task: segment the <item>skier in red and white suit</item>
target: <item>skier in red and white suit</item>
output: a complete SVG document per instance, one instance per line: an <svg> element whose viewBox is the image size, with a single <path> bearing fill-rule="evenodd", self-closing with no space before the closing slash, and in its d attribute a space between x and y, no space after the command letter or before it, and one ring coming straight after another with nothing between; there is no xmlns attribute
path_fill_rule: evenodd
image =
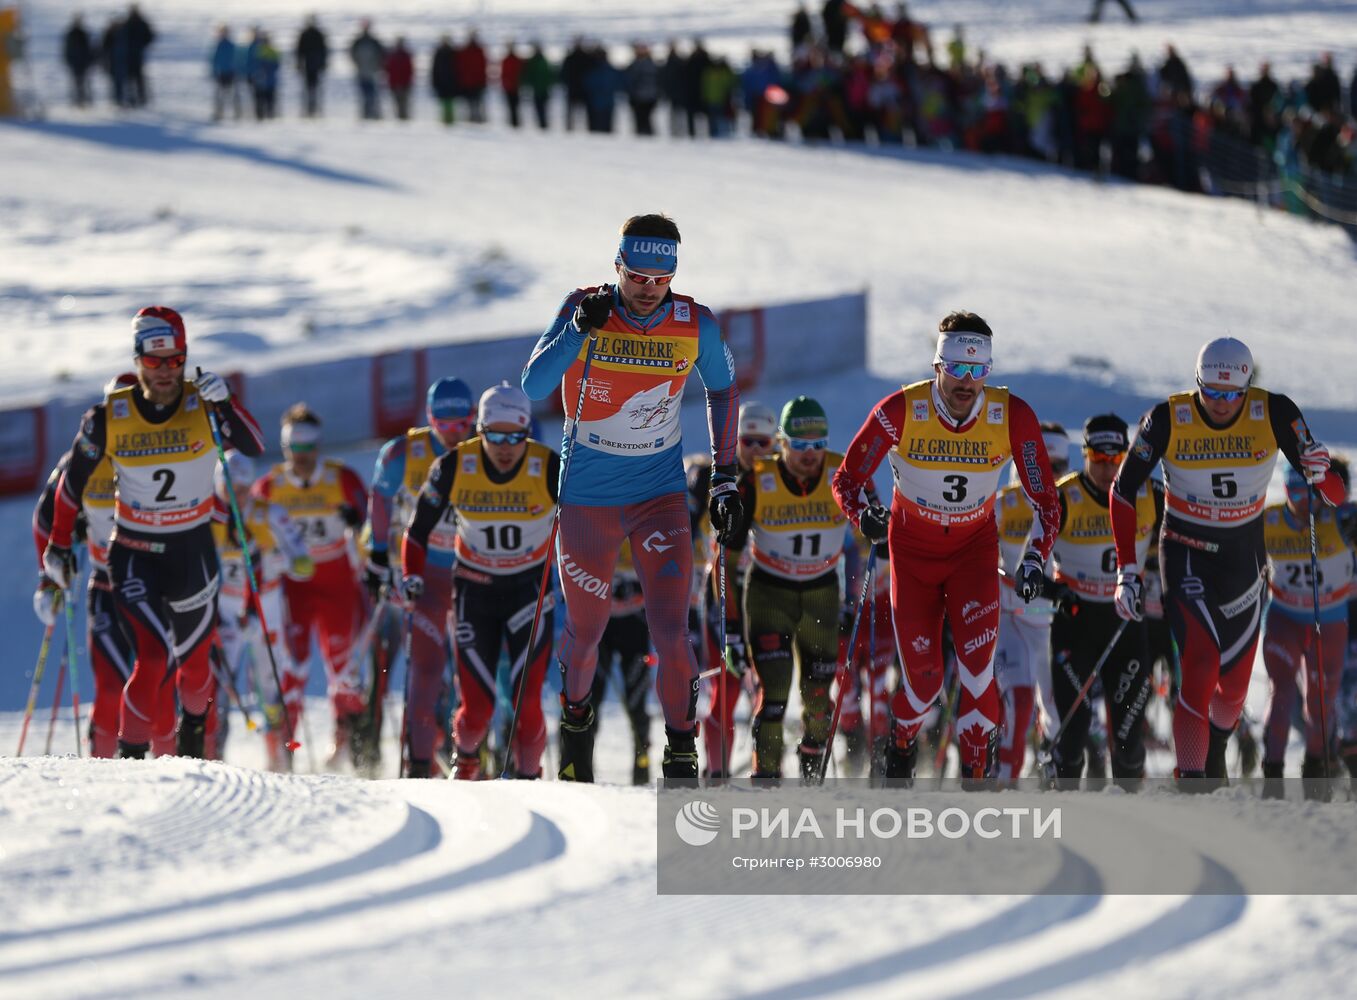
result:
<svg viewBox="0 0 1357 1000"><path fill-rule="evenodd" d="M845 513L870 541L889 541L893 624L903 667L901 686L892 699L892 732L886 755L886 778L905 785L913 781L918 730L943 689L942 630L944 615L950 626L959 663L961 686L956 715L963 788L986 788L993 773L1001 706L992 668L999 621L998 537L993 507L1001 469L1011 457L1035 515L1029 548L1018 568L1015 591L1027 602L1041 594L1044 567L1058 532L1060 513L1051 468L1036 415L1028 405L1005 388L985 386L991 367L991 329L981 317L969 312L953 312L942 320L934 361L935 379L906 386L879 402L856 435L833 482L835 496ZM863 492L883 459L890 458L895 486L890 510L867 501Z"/></svg>

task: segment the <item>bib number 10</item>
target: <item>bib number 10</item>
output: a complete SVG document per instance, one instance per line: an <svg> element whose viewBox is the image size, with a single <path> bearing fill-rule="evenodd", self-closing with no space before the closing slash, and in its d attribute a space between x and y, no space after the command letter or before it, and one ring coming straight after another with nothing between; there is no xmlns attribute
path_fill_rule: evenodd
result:
<svg viewBox="0 0 1357 1000"><path fill-rule="evenodd" d="M486 547L487 551L506 550L516 550L522 545L522 531L519 526L511 524L497 526L490 526L480 529L486 540Z"/></svg>

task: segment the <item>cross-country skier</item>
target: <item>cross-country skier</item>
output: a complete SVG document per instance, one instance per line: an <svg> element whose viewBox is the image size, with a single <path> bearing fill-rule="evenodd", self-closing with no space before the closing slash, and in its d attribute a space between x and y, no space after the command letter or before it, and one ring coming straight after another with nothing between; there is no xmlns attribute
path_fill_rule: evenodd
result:
<svg viewBox="0 0 1357 1000"><path fill-rule="evenodd" d="M697 628L704 648L709 645L713 648L712 658L728 669L722 684L720 676L709 682L711 689L707 721L703 728L707 764L704 777L718 782L729 776L731 752L734 740L734 710L744 683L749 662L741 634L728 634L725 650L717 649L719 615L724 615L715 570L717 564L715 543L707 529L711 471L710 455L693 456L688 468L688 499L695 544L695 560L700 562L697 574ZM771 408L755 400L740 403L736 454L739 473L751 470L755 461L774 452L778 420ZM738 603L751 562L751 550L747 547L728 571L727 603ZM722 745L726 756L722 761Z"/></svg>
<svg viewBox="0 0 1357 1000"><path fill-rule="evenodd" d="M1013 786L1023 775L1028 734L1036 715L1042 731L1049 734L1059 719L1052 690L1051 663L1051 623L1055 608L1048 592L1028 603L1017 596L1014 582L1023 557L1027 551L1034 515L1020 482L1013 481L997 492L995 505L1001 562L1000 621L994 668L1002 700L1004 717L996 778L1002 784ZM1043 422L1040 427L1054 477L1064 477L1069 465L1069 435L1059 423Z"/></svg>
<svg viewBox="0 0 1357 1000"><path fill-rule="evenodd" d="M108 568L108 550L114 530L115 481L111 464L106 454L93 472L82 497L75 536L86 543L90 565L86 604L86 633L88 654L94 681L94 694L89 723L89 746L93 757L110 758L116 753L123 686L132 673L135 651L116 617ZM59 484L70 458L67 452L50 474L32 516L40 574L43 553L49 540ZM152 734L153 751L158 755L174 752L175 711L172 697L163 699L163 710ZM34 609L45 626L51 624L60 612L58 588L43 573L34 596ZM137 374L124 372L104 387L105 395L123 387L137 384Z"/></svg>
<svg viewBox="0 0 1357 1000"><path fill-rule="evenodd" d="M590 698L599 640L609 619L611 580L622 538L629 537L644 592L648 625L658 659L657 690L666 723L667 745L662 767L666 779L696 780L698 771L695 728L699 670L687 637L686 621L693 555L682 460L680 409L687 378L696 370L705 384L713 457L710 515L720 541L726 541L740 511L734 478L738 400L733 359L711 310L669 289L678 266L679 228L662 215L641 215L626 221L615 261L617 283L578 289L566 297L558 316L541 337L521 376L528 396L541 399L559 390L568 422L574 420L586 359L592 356L588 389L584 397L561 499L558 556L568 617L559 658L563 669L561 778L592 781L592 709Z"/></svg>
<svg viewBox="0 0 1357 1000"><path fill-rule="evenodd" d="M283 576L306 581L314 570L301 525L292 520L282 505L261 501L250 492L256 477L254 461L235 450L227 452L227 467L236 505L243 522L255 580L250 580L226 489L226 476L219 465L214 486L225 513L211 524L221 566L218 632L230 680L242 675L260 704L267 722L265 733L267 765L271 771L291 770L291 752L285 749L286 733L281 714L286 709L275 682L269 651L291 702L287 709L294 718L298 716L305 680L283 642L284 614L281 589ZM251 586L256 587L266 622L259 622L250 595ZM249 656L249 667L239 670L243 657Z"/></svg>
<svg viewBox="0 0 1357 1000"><path fill-rule="evenodd" d="M1313 440L1298 407L1287 397L1253 385L1254 363L1248 347L1228 336L1207 342L1196 359L1196 390L1177 392L1145 414L1113 486L1111 506L1118 566L1115 603L1121 617L1138 620L1143 616L1144 583L1141 577L1136 496L1157 463L1163 462L1166 502L1160 557L1167 611L1180 653L1182 679L1173 723L1179 785L1190 792L1208 790L1226 783L1225 751L1244 704L1258 639L1265 585L1264 509L1266 492L1279 451L1332 506L1346 497L1341 480L1331 469L1327 448Z"/></svg>
<svg viewBox="0 0 1357 1000"><path fill-rule="evenodd" d="M1017 594L1027 603L1039 595L1060 519L1053 478L1037 418L1030 407L1006 388L986 386L992 359L992 329L979 315L956 311L941 320L934 359L935 378L909 385L883 399L872 411L851 444L834 481L835 496L845 513L871 541L889 540L895 638L904 664L902 683L893 700L892 738L886 754L886 778L899 783L912 782L918 750L916 736L943 688L942 633L944 617L950 626L961 672L960 697L956 714L963 788L986 788L993 774L1001 707L992 664L999 622L998 538L993 508L1000 471L1011 457L1035 514L1030 547L1016 570ZM890 458L895 487L890 509L866 502L863 491L881 462Z"/></svg>
<svg viewBox="0 0 1357 1000"><path fill-rule="evenodd" d="M1117 587L1116 555L1109 512L1109 490L1129 447L1127 423L1111 413L1091 417L1084 423L1083 469L1057 481L1062 523L1052 555L1055 583L1069 592L1051 627L1051 671L1058 720L1073 712L1052 746L1053 777L1057 788L1077 789L1084 769L1088 731L1094 713L1091 698L1086 696L1075 705L1080 689L1115 637L1116 644L1104 659L1100 672L1107 719L1112 778L1124 790L1137 791L1144 778L1144 714L1152 689L1147 629L1142 621L1132 622L1116 637L1121 624L1112 601ZM1136 562L1143 563L1163 514L1163 490L1156 481L1143 482L1135 495Z"/></svg>
<svg viewBox="0 0 1357 1000"><path fill-rule="evenodd" d="M1320 636L1315 635L1309 519L1310 510L1309 483L1294 469L1286 470L1286 502L1265 508L1262 520L1271 596L1264 627L1263 658L1272 684L1264 735L1263 798L1281 798L1284 756L1298 691L1298 675L1304 665L1305 754L1301 772L1303 793L1306 798L1330 798L1325 768L1338 724L1337 704L1348 639L1347 601L1354 593L1353 510L1347 503L1337 510L1326 507L1315 510ZM1321 662L1324 674L1322 686L1319 675ZM1321 708L1321 689L1326 699Z"/></svg>
<svg viewBox="0 0 1357 1000"><path fill-rule="evenodd" d="M406 531L402 549L403 594L415 607L411 629L417 634L438 631L444 619L427 620L419 602L429 585L427 542L449 508L454 512L456 568L455 648L462 700L452 724L457 756L454 777L467 780L481 777L481 747L491 725L497 692L496 672L501 650L508 645L512 692L522 685L513 745L507 748L516 778L539 778L546 733L541 704L541 687L552 646L552 615L544 607L533 648L529 648L536 603L546 565L559 476L559 458L548 447L530 439L530 402L521 390L503 381L480 396L476 434L434 462ZM437 735L435 704L441 665L412 657L407 721L410 777L428 777Z"/></svg>
<svg viewBox="0 0 1357 1000"><path fill-rule="evenodd" d="M305 403L296 403L283 414L281 440L284 459L256 482L252 490L262 502L280 505L303 528L315 571L305 581L285 574L282 591L287 612L286 641L300 673L284 680L285 686L300 680L304 687L314 634L324 663L335 721L334 745L328 763L333 767L343 752L361 749L353 743L356 733L360 744L365 741L366 698L357 664L352 661L355 641L366 615L356 573L353 534L360 528L367 506L367 491L359 474L337 459L321 459L322 421ZM296 734L304 701L289 690L283 693L290 720L290 731Z"/></svg>
<svg viewBox="0 0 1357 1000"><path fill-rule="evenodd" d="M390 554L399 554L403 531L414 512L417 499L435 460L471 436L475 423L475 402L470 387L460 378L444 377L430 384L426 396L426 425L409 428L405 433L388 441L380 451L375 465L364 534L369 550L363 580L373 603L379 605L382 587L394 582ZM453 602L456 524L455 515L449 507L442 521L431 529L425 544L424 592L411 610L425 621L438 624L432 629L417 629L410 635L409 656L421 662L416 671L420 677L438 676L440 716L438 739L442 741L452 698L443 677L450 658L450 619ZM370 704L372 732L380 732L381 695L386 691L382 667L389 674L398 644L403 618L394 605L388 604L373 640L374 697Z"/></svg>
<svg viewBox="0 0 1357 1000"><path fill-rule="evenodd" d="M760 683L753 724L754 760L752 780L773 783L782 779L784 717L796 667L799 662L803 736L797 751L802 781L818 781L827 742L832 706L830 690L837 668L839 623L842 594L838 569L845 541L845 518L834 499L830 481L843 456L828 450L828 419L821 404L802 395L784 405L779 424L779 453L761 458L738 478L743 514L728 544L727 577L748 542L752 558L739 603L728 602L726 636L742 636Z"/></svg>
<svg viewBox="0 0 1357 1000"><path fill-rule="evenodd" d="M210 526L214 508L213 479L217 458L206 407L215 406L224 440L249 457L262 453L263 437L253 418L232 396L225 379L208 371L186 381L187 344L184 320L173 308L151 305L138 312L132 321L138 385L116 389L85 413L59 492L51 537L43 561L48 576L63 589L73 578L72 532L84 493L103 456L108 455L115 471L115 527L108 562L116 609L136 648L136 664L123 692L118 756L140 758L148 752L156 710L172 675L175 679L181 706L176 749L183 756L203 757L213 688L208 651L215 622L219 569Z"/></svg>

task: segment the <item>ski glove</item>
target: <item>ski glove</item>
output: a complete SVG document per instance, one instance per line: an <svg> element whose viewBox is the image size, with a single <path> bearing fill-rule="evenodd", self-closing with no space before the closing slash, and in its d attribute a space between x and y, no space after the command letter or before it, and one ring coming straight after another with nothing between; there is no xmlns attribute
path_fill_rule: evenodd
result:
<svg viewBox="0 0 1357 1000"><path fill-rule="evenodd" d="M407 602L417 601L424 594L425 584L423 578L417 575L403 577L401 584L401 593Z"/></svg>
<svg viewBox="0 0 1357 1000"><path fill-rule="evenodd" d="M43 555L43 569L50 582L60 590L65 590L70 586L76 576L77 568L75 555L70 548L64 547L49 543Z"/></svg>
<svg viewBox="0 0 1357 1000"><path fill-rule="evenodd" d="M44 576L40 581L33 597L33 605L35 613L44 626L53 626L61 607L61 591L51 580Z"/></svg>
<svg viewBox="0 0 1357 1000"><path fill-rule="evenodd" d="M714 472L711 481L709 513L711 523L715 532L717 542L724 547L728 546L732 540L743 517L743 505L734 477L727 473Z"/></svg>
<svg viewBox="0 0 1357 1000"><path fill-rule="evenodd" d="M1046 579L1043 569L1043 560L1035 550L1028 550L1023 558L1016 575L1015 590L1024 603L1029 603L1044 592Z"/></svg>
<svg viewBox="0 0 1357 1000"><path fill-rule="evenodd" d="M613 296L610 289L593 293L584 297L577 306L574 315L574 324L584 333L589 334L589 331L601 329L609 319L613 308Z"/></svg>
<svg viewBox="0 0 1357 1000"><path fill-rule="evenodd" d="M874 503L865 508L859 517L859 527L862 534L870 541L874 543L885 541L888 533L890 513L886 507L879 503Z"/></svg>
<svg viewBox="0 0 1357 1000"><path fill-rule="evenodd" d="M1139 567L1133 563L1119 570L1114 598L1115 609L1119 617L1128 621L1141 621L1144 614L1144 585L1139 573Z"/></svg>
<svg viewBox="0 0 1357 1000"><path fill-rule="evenodd" d="M1323 480L1330 466L1330 456L1327 448L1318 442L1312 441L1300 452L1300 463L1307 482L1311 484L1316 484Z"/></svg>
<svg viewBox="0 0 1357 1000"><path fill-rule="evenodd" d="M1048 578L1045 582L1043 596L1052 602L1057 613L1070 617L1077 615L1079 610L1079 602L1076 592L1066 584Z"/></svg>
<svg viewBox="0 0 1357 1000"><path fill-rule="evenodd" d="M724 664L727 670L736 678L742 678L748 666L748 656L743 637L738 633L739 623L735 622L727 622L727 639L724 654Z"/></svg>
<svg viewBox="0 0 1357 1000"><path fill-rule="evenodd" d="M199 397L210 403L223 403L231 399L231 391L229 385L223 377L211 372L199 371L195 379L195 383Z"/></svg>
<svg viewBox="0 0 1357 1000"><path fill-rule="evenodd" d="M390 580L389 555L386 550L371 552L364 569L363 582L370 596L374 602L379 600L381 588L389 584Z"/></svg>

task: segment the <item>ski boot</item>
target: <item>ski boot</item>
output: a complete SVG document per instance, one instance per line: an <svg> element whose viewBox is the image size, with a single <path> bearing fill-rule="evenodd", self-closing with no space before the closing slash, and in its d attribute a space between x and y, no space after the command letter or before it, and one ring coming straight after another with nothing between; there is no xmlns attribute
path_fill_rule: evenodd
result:
<svg viewBox="0 0 1357 1000"><path fill-rule="evenodd" d="M822 782L822 768L825 764L826 747L821 744L817 744L808 739L804 739L797 749L801 782L802 786L819 786Z"/></svg>
<svg viewBox="0 0 1357 1000"><path fill-rule="evenodd" d="M196 714L181 709L179 724L176 733L176 756L203 759L205 755L205 744L207 717L206 713Z"/></svg>
<svg viewBox="0 0 1357 1000"><path fill-rule="evenodd" d="M1183 770L1175 767L1174 776L1177 790L1183 794L1208 794L1220 786L1212 781L1208 780L1205 770Z"/></svg>
<svg viewBox="0 0 1357 1000"><path fill-rule="evenodd" d="M756 788L763 788L774 789L781 786L782 778L782 774L778 772L766 773L756 772L752 772L749 778L751 785Z"/></svg>
<svg viewBox="0 0 1357 1000"><path fill-rule="evenodd" d="M1268 799L1283 800L1285 796L1283 773L1284 766L1282 762L1272 762L1264 760L1262 764L1263 779L1261 797L1266 800Z"/></svg>
<svg viewBox="0 0 1357 1000"><path fill-rule="evenodd" d="M1208 791L1213 791L1217 788L1228 787L1229 783L1226 766L1226 757L1229 741L1233 733L1233 728L1225 729L1215 726L1212 722L1209 726L1209 741L1204 771L1207 782L1212 784Z"/></svg>
<svg viewBox="0 0 1357 1000"><path fill-rule="evenodd" d="M650 784L650 761L648 744L637 744L634 751L632 779L633 786L644 786Z"/></svg>
<svg viewBox="0 0 1357 1000"><path fill-rule="evenodd" d="M675 788L698 788L698 757L696 747L696 731L681 732L673 730L666 726L667 743L662 762L662 772L665 786Z"/></svg>
<svg viewBox="0 0 1357 1000"><path fill-rule="evenodd" d="M888 738L886 743L883 787L894 788L913 788L916 768L919 747L917 738L910 739L902 746L900 741L903 737L898 734L892 738Z"/></svg>
<svg viewBox="0 0 1357 1000"><path fill-rule="evenodd" d="M567 702L563 699L560 729L560 768L558 774L559 780L590 783L594 781L593 762L594 724L594 712L590 703L576 704Z"/></svg>
<svg viewBox="0 0 1357 1000"><path fill-rule="evenodd" d="M119 759L130 759L141 760L145 758L150 749L150 743L133 744L119 740L117 746L116 757Z"/></svg>
<svg viewBox="0 0 1357 1000"><path fill-rule="evenodd" d="M1321 757L1314 757L1307 754L1303 759L1301 773L1303 798L1308 801L1330 802L1332 798L1332 783L1328 776L1327 762Z"/></svg>
<svg viewBox="0 0 1357 1000"><path fill-rule="evenodd" d="M466 780L470 781L479 780L483 775L481 754L477 752L467 754L459 751L450 777L454 780Z"/></svg>
<svg viewBox="0 0 1357 1000"><path fill-rule="evenodd" d="M961 790L967 792L992 791L996 764L999 732L998 727L993 728L986 734L977 737L971 735L977 727L972 727L971 731L961 734L958 740Z"/></svg>
<svg viewBox="0 0 1357 1000"><path fill-rule="evenodd" d="M433 776L431 760L410 758L407 763L406 770L406 777L412 779L431 779Z"/></svg>
<svg viewBox="0 0 1357 1000"><path fill-rule="evenodd" d="M1239 755L1239 773L1241 778L1250 778L1259 765L1259 747L1258 742L1251 728L1246 724L1241 723L1236 730L1236 739Z"/></svg>

